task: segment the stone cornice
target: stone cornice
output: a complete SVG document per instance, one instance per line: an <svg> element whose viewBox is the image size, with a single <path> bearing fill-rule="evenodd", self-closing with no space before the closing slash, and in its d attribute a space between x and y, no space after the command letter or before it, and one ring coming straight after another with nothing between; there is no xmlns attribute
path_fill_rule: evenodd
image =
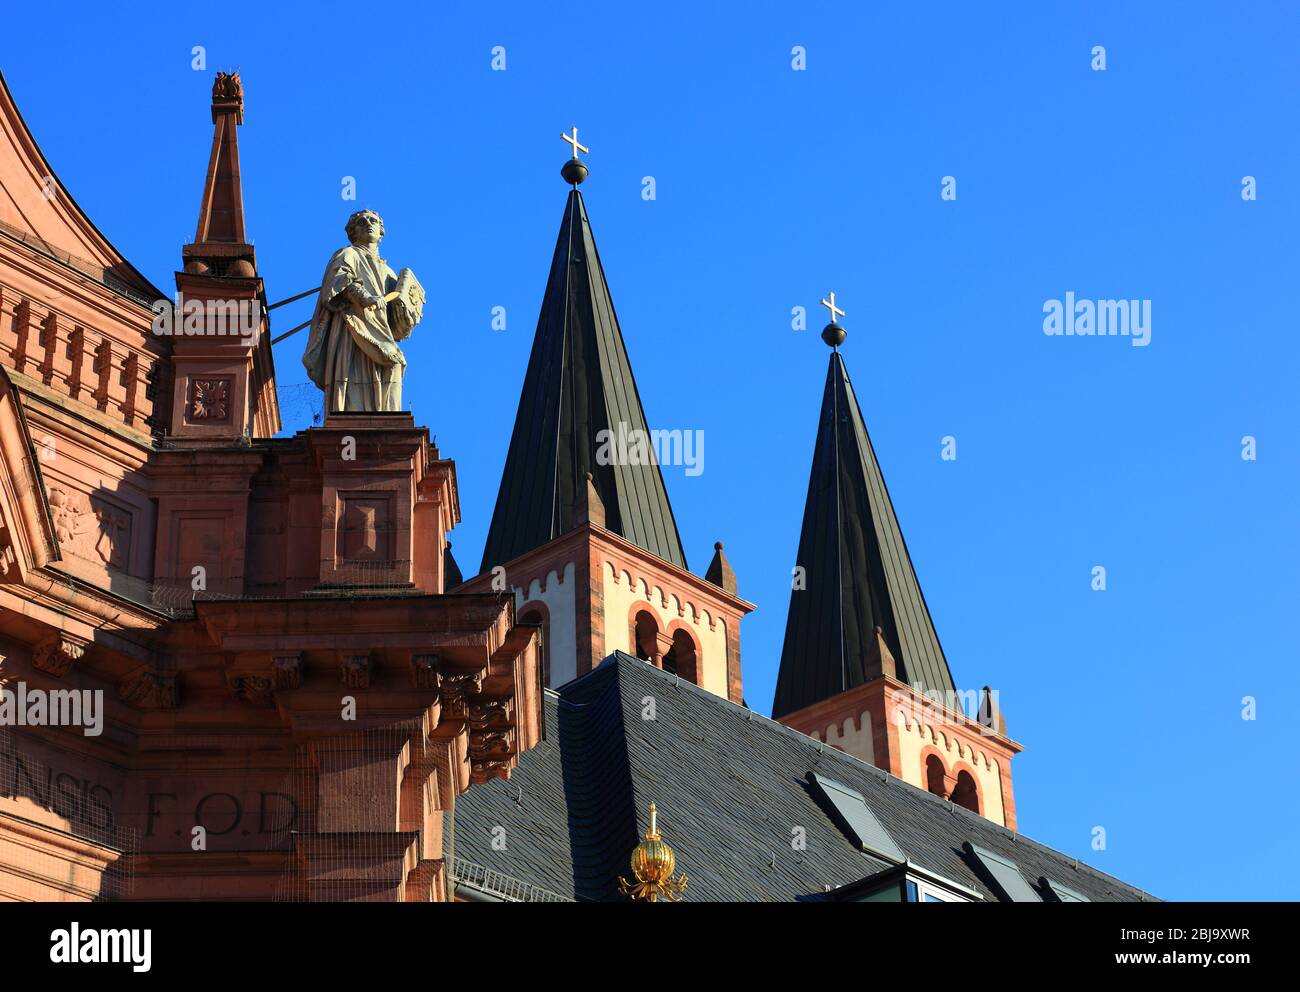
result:
<svg viewBox="0 0 1300 992"><path fill-rule="evenodd" d="M196 600L196 617L213 644L221 651L236 653L279 651L290 644L296 651L359 654L372 651L439 655L451 666L484 666L507 641L513 620L512 604L505 598L490 595L341 598L308 597L272 600ZM365 609L365 626L358 628L353 610Z"/></svg>
<svg viewBox="0 0 1300 992"><path fill-rule="evenodd" d="M51 255L0 228L0 263L31 280L44 283L57 283L69 305L74 308L85 307L101 315L103 321L138 327L146 335L154 313L145 302L118 291L78 267ZM142 298L147 295L142 287L137 291ZM159 290L155 298L165 298Z"/></svg>
<svg viewBox="0 0 1300 992"><path fill-rule="evenodd" d="M950 726L971 736L998 744L1012 755L1023 751L1023 746L1010 738L993 732L964 713L956 711L918 692L908 685L896 679L881 675L869 681L835 694L799 710L783 715L778 722L791 727L815 729L820 733L825 727L850 716L856 719L872 699L883 696L892 721L894 711L901 705L907 707L909 712L934 715L939 723Z"/></svg>
<svg viewBox="0 0 1300 992"><path fill-rule="evenodd" d="M562 535L504 564L508 581L513 585L520 585L527 594L527 584L516 583L509 579L511 573L533 575L535 562L557 560L570 548L575 552L584 545L599 547L621 557L639 561L670 576L673 581L697 594L703 599L709 599L743 616L755 610L757 605L731 594L707 580L643 549L609 530L589 523L585 523ZM491 572L481 574L466 581L461 588L476 589L490 586Z"/></svg>
<svg viewBox="0 0 1300 992"><path fill-rule="evenodd" d="M142 467L155 449L155 441L150 434L135 429L85 404L58 393L42 383L22 373L8 370L8 374L16 390L20 393L29 422L36 423L48 430L57 425L75 429L83 425L92 427L95 431L82 431L76 440L83 445L110 458L127 458L136 463L133 467Z"/></svg>

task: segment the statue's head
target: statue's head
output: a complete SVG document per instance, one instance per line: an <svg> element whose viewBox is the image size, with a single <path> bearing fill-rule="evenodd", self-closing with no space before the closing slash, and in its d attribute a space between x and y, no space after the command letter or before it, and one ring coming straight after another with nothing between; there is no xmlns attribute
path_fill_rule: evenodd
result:
<svg viewBox="0 0 1300 992"><path fill-rule="evenodd" d="M378 243L384 234L384 227L382 219L375 211L366 209L356 212L349 217L345 229L350 243L359 244Z"/></svg>

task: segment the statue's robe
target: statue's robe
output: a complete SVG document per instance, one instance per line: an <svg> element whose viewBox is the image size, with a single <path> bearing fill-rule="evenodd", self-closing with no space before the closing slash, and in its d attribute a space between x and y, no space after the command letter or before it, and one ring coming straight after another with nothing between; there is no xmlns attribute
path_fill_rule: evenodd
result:
<svg viewBox="0 0 1300 992"><path fill-rule="evenodd" d="M383 298L397 288L398 280L393 271L379 255L352 244L336 252L328 262L314 313L303 363L311 380L325 392L327 412L371 411L397 411L401 409L401 387L406 362L396 342L411 332L402 320L395 335L388 303L367 310L362 302L369 297Z"/></svg>

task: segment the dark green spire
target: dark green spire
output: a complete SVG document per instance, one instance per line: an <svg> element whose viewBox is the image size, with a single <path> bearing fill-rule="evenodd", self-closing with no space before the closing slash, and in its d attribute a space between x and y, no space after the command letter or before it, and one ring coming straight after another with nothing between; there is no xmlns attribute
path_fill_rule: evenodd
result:
<svg viewBox="0 0 1300 992"><path fill-rule="evenodd" d="M953 690L953 680L927 608L840 352L834 349L830 357L797 560L804 570L805 588L792 591L773 712L776 719L873 679L882 670L876 628L894 660L898 680L930 690ZM831 322L841 333L825 338L836 349L844 340L842 328Z"/></svg>
<svg viewBox="0 0 1300 992"><path fill-rule="evenodd" d="M637 546L684 569L687 565L658 464L599 464L597 456L604 430L617 440L620 430L649 432L582 197L575 185L569 194L546 289L497 501L486 543L481 572L503 564L573 529L580 521L586 500L588 472L604 510L604 526Z"/></svg>

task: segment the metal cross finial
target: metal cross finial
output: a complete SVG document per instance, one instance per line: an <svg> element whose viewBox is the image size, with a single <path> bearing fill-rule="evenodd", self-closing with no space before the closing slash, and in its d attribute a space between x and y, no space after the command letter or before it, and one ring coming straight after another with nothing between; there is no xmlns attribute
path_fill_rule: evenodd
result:
<svg viewBox="0 0 1300 992"><path fill-rule="evenodd" d="M830 312L831 318L831 323L836 323L836 316L843 316L847 313L835 305L835 292L828 292L829 301L826 299L821 300L821 305L827 307Z"/></svg>
<svg viewBox="0 0 1300 992"><path fill-rule="evenodd" d="M589 148L579 143L578 138L578 127L572 126L572 135L562 133L561 138L573 146L573 156L575 159L579 157L579 152L589 153Z"/></svg>

